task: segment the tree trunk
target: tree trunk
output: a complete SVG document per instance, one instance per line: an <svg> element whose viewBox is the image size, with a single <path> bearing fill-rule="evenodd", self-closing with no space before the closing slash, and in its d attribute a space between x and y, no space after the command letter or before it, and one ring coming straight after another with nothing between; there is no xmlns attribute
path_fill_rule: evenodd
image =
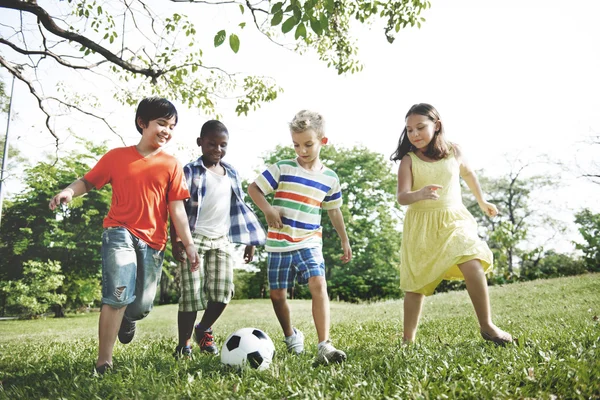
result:
<svg viewBox="0 0 600 400"><path fill-rule="evenodd" d="M65 318L65 312L64 308L60 305L55 305L52 307L54 312L55 313L54 318Z"/></svg>
<svg viewBox="0 0 600 400"><path fill-rule="evenodd" d="M168 303L168 290L169 280L167 276L162 271L162 275L159 288L160 292L159 300L159 304L163 305Z"/></svg>

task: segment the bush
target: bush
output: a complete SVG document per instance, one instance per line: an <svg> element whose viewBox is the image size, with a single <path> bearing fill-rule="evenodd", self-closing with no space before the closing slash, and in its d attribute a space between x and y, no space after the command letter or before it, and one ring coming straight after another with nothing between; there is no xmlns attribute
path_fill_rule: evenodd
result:
<svg viewBox="0 0 600 400"><path fill-rule="evenodd" d="M23 277L18 280L4 282L0 283L0 290L3 294L5 299L5 305L7 310L23 318L30 318L42 315L49 310L51 306L64 304L66 297L64 294L57 294L56 290L61 287L65 276L61 274L61 267L60 262L50 260L46 262L36 261L28 261L23 264Z"/></svg>

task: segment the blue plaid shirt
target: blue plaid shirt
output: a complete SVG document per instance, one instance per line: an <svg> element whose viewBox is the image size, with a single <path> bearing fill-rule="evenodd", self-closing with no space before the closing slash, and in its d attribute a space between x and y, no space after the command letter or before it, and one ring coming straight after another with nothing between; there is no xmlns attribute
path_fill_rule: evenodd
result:
<svg viewBox="0 0 600 400"><path fill-rule="evenodd" d="M241 181L237 172L231 165L221 161L221 164L224 168L231 183L232 193L230 213L230 218L231 222L228 236L231 242L249 245L263 245L266 241L266 235L262 226L254 212L247 205L243 199L242 192ZM206 168L203 163L201 156L196 161L186 164L184 168L184 172L190 194L190 198L184 202L188 218L189 226L192 233L194 232L202 203L206 190Z"/></svg>

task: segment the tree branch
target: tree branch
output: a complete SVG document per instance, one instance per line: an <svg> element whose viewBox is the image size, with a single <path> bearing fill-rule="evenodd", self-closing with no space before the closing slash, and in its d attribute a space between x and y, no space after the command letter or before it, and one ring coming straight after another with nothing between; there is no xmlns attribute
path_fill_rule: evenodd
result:
<svg viewBox="0 0 600 400"><path fill-rule="evenodd" d="M21 71L14 65L5 60L1 55L0 58L0 64L5 68L14 76L21 81L25 83L28 87L32 95L37 99L38 105L40 109L46 116L45 124L48 130L55 139L56 141L56 147L58 150L59 140L57 135L53 129L50 125L50 119L51 117L49 113L45 108L43 104L43 99L34 88L32 83L22 75Z"/></svg>
<svg viewBox="0 0 600 400"><path fill-rule="evenodd" d="M152 82L155 83L157 78L164 74L165 71L148 68L141 68L126 61L107 49L84 36L77 33L65 30L58 26L50 15L43 8L38 5L36 0L30 0L26 1L18 0L0 0L0 7L23 11L37 16L39 21L47 30L55 35L71 41L76 42L101 55L110 62L130 72L140 74L151 78Z"/></svg>
<svg viewBox="0 0 600 400"><path fill-rule="evenodd" d="M90 69L100 65L108 60L104 60L97 63L84 66L75 65L70 63L66 61L60 56L48 50L44 51L39 51L29 50L23 49L8 41L0 37L0 44L4 44L8 46L14 50L24 55L33 55L48 56L52 58L62 65L70 68L77 69Z"/></svg>
<svg viewBox="0 0 600 400"><path fill-rule="evenodd" d="M72 108L84 114L97 119L103 122L121 141L125 146L126 143L122 136L117 133L113 128L106 120L105 118L101 117L83 109L76 105L68 103L64 101L54 97L47 97L46 100L53 100L69 108Z"/></svg>

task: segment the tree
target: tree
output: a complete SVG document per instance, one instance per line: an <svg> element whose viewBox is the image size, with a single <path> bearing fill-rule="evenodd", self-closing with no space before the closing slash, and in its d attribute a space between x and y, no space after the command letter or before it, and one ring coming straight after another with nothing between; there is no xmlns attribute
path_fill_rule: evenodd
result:
<svg viewBox="0 0 600 400"><path fill-rule="evenodd" d="M251 32L244 31L247 25L273 43L298 52L315 51L321 60L341 73L355 72L361 69L351 29L353 19L361 23L383 21L385 36L390 43L401 28L420 26L424 19L418 15L431 4L426 0L315 0L265 1L256 3L240 0L218 0L214 1L172 0L169 6L156 2L151 6L141 0L114 0L110 2L95 0L66 0L41 4L36 0L0 0L0 7L7 19L0 28L0 65L27 86L46 118L46 128L55 138L58 147L58 137L50 120L59 111L77 111L104 122L109 129L116 133L106 118L95 111L99 98L80 85L76 88L37 78L41 71L53 70L65 76L75 73L94 78L112 86L114 98L125 104L136 104L140 93L152 93L167 96L211 114L222 97L237 98L236 112L244 114L277 97L281 89L269 78L228 72L223 64L212 58L202 47L200 38L214 34L213 46L218 47L227 41L231 50L237 53L244 37L252 37ZM199 11L204 8L220 6L239 11L239 20L213 32L198 31L192 20L182 13L185 6L177 3L187 3L186 11ZM293 36L293 44L287 45L282 41ZM218 20L210 23L227 24Z"/></svg>
<svg viewBox="0 0 600 400"><path fill-rule="evenodd" d="M341 300L352 301L400 297L398 265L401 234L398 229L400 213L396 205L396 180L394 175L390 173L390 165L381 154L375 153L363 147L341 148L326 145L321 152L322 162L334 170L340 178L344 202L342 211L353 252L353 260L346 265L340 261L341 247L339 238L325 212L322 216L323 236L323 250L330 296ZM264 157L265 164L269 165L279 160L296 158L293 148L279 146ZM261 253L260 271L257 275L261 284L265 285L266 273L266 261ZM297 288L294 294L297 298L308 295L307 288ZM266 226L262 213L250 202L251 204Z"/></svg>
<svg viewBox="0 0 600 400"><path fill-rule="evenodd" d="M49 307L55 305L61 305L66 299L66 295L57 293L57 289L61 286L65 277L61 273L61 267L59 262L53 261L44 262L36 261L28 261L24 263L23 278L14 281L0 282L0 290L7 299L5 306L14 309L19 315L27 317L33 317L38 316L48 311Z"/></svg>
<svg viewBox="0 0 600 400"><path fill-rule="evenodd" d="M539 198L532 200L532 195L552 186L556 182L553 178L543 175L526 175L526 171L533 165L521 164L516 160L507 175L497 178L492 178L484 175L482 171L478 172L479 181L488 200L498 206L499 214L494 218L490 218L483 214L473 196L469 191L463 190L463 200L478 222L483 239L487 241L494 254L494 259L496 270L501 273L505 273L510 279L515 273L517 259L521 261L520 269L522 274L526 268L536 268L544 251L543 245L532 249L525 249L521 246L529 241L532 228L545 227L556 235L564 229L560 223L542 211L541 202Z"/></svg>
<svg viewBox="0 0 600 400"><path fill-rule="evenodd" d="M0 280L18 280L23 277L25 264L30 261L46 262L50 260L60 262L65 279L58 293L66 295L66 301L54 311L60 316L63 312L62 307L75 308L89 306L91 302L98 300L98 288L100 284L102 223L110 205L111 191L109 187L91 191L86 195L75 199L57 213L49 211L48 202L56 192L84 174L106 149L104 146L95 146L88 142L84 142L84 151L80 153L75 152L55 163L41 162L32 167L26 168L24 172L25 189L11 200L6 202L7 207L0 232Z"/></svg>
<svg viewBox="0 0 600 400"><path fill-rule="evenodd" d="M600 272L600 214L594 214L588 209L584 209L576 214L575 222L580 225L579 231L586 243L576 243L576 248L582 251L584 255L584 261L588 270L594 272Z"/></svg>

